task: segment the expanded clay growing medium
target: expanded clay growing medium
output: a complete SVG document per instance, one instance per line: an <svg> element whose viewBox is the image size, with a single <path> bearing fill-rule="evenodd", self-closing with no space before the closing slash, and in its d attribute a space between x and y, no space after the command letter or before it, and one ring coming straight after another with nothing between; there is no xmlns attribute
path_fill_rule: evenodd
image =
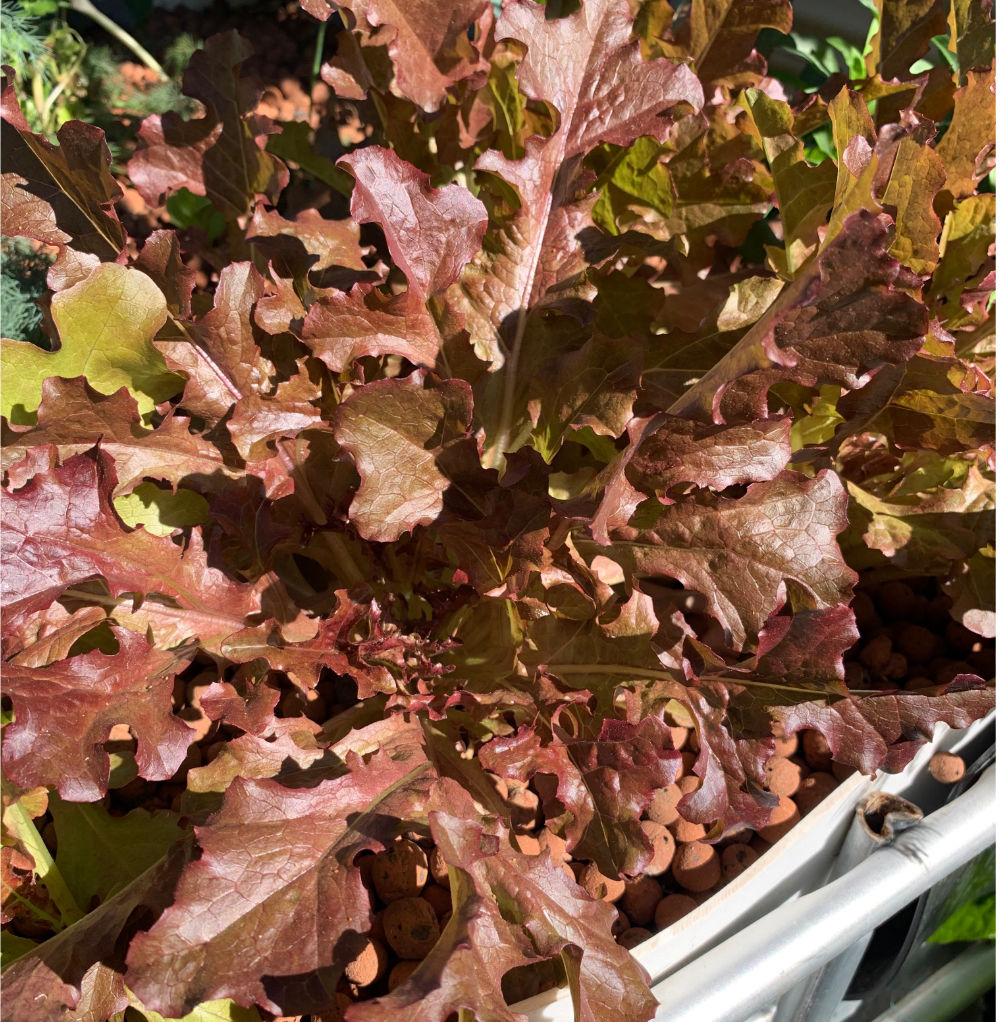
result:
<svg viewBox="0 0 1000 1022"><path fill-rule="evenodd" d="M617 910L612 932L620 945L637 949L658 932L678 923L736 880L853 774L835 762L825 738L815 730L775 738L775 752L766 765L769 791L779 800L767 824L756 831L744 827L710 843L705 826L685 820L676 808L681 799L698 788L701 780L692 772L698 748L696 732L672 720L671 739L682 755L682 770L673 784L655 791L642 817L642 828L654 852L643 873L633 877L605 877L593 862L573 859L562 836L542 823L540 791L544 775L526 785L496 777L493 784L508 806L514 828L511 837L524 854L546 854L594 898L613 904ZM995 645L950 619L950 597L939 592L934 579L917 579L904 583L861 583L854 603L861 638L845 657L846 676L852 688L925 690L943 687L957 674L973 671L991 673ZM298 1016L302 1022L336 1022L348 1004L384 995L405 980L419 965L451 918L449 879L443 859L429 838L412 834L381 853L366 853L359 861L374 901L375 924L367 942L347 970L338 991L341 1014ZM552 961L511 970L504 979L504 996L510 1005L561 984L560 968ZM937 753L929 760L929 773L938 784L952 784L964 776L965 760L953 753Z"/></svg>

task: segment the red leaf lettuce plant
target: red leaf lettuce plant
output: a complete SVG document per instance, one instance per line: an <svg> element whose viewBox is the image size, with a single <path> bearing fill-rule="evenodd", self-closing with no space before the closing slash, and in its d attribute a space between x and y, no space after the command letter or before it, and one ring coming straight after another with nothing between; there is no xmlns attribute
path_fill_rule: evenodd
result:
<svg viewBox="0 0 1000 1022"><path fill-rule="evenodd" d="M923 690L849 689L842 657L858 637L851 605L859 570L875 578L937 577L967 628L992 637L993 191L994 77L981 4L878 1L879 27L860 66L808 93L784 88L754 48L760 29L791 30L789 2L588 0L563 18L530 0L401 5L301 1L310 14L343 22L323 78L375 133L335 161L311 146L309 125L263 120L240 68L250 49L234 32L211 38L183 79L201 114L148 117L127 176L153 207L181 188L208 200L227 225L218 240L162 229L137 245L115 212L121 193L99 130L70 121L54 143L28 130L9 80L3 89L4 233L41 243L54 255L42 311L52 350L4 339L4 843L32 861L50 923L41 943L13 937L5 1019L107 1018L131 1005L177 1017L208 1001L248 1015L333 1012L333 992L373 924L359 857L409 833L433 836L451 877L452 914L432 952L401 987L346 1012L352 1022L407 1008L420 1022L514 1020L500 985L509 969L558 958L582 1019L650 1019L654 1005L639 969L611 937L612 914L547 860L518 852L496 778L555 777L545 819L608 876L639 873L652 852L637 820L655 791L678 773L668 722L695 728L701 784L678 808L715 835L768 819L764 769L776 731L820 730L841 765L899 770L940 721L964 727L992 708L992 688L973 673ZM350 218L283 214L290 179L311 179L350 195ZM168 808L109 815L108 790L164 781ZM33 823L49 806L59 843L54 861ZM177 716L188 691L198 691L199 733ZM951 64L919 64L940 35ZM196 288L192 254L213 272ZM97 866L116 847L117 869Z"/></svg>

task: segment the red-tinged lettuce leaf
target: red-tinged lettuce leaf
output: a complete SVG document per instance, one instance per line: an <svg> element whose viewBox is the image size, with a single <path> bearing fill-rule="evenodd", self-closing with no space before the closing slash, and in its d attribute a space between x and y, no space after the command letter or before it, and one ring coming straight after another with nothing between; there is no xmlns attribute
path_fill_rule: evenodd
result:
<svg viewBox="0 0 1000 1022"><path fill-rule="evenodd" d="M497 38L513 38L526 45L528 52L519 69L519 85L528 96L554 104L563 117L559 129L550 141L557 144L560 161L589 151L602 141L626 146L643 134L662 139L670 123L661 112L681 101L700 108L704 92L687 68L662 59L643 61L637 44L631 40L631 21L626 4L603 0L564 18L546 20L544 11L528 1L506 4L496 27ZM621 95L620 82L630 82L628 93Z"/></svg>
<svg viewBox="0 0 1000 1022"><path fill-rule="evenodd" d="M995 689L974 674L957 676L947 690L939 695L904 692L893 692L864 696L851 696L828 705L817 702L806 702L779 709L775 712L786 734L791 735L803 729L819 730L826 738L836 761L870 775L878 769L898 772L910 761L922 745L932 737L936 723L943 722L953 728L965 728L988 714L995 705Z"/></svg>
<svg viewBox="0 0 1000 1022"><path fill-rule="evenodd" d="M843 661L844 653L856 643L859 636L853 611L846 603L822 610L800 610L791 616L777 615L767 621L759 636L757 654L749 670L756 685L770 685L785 699L794 700L801 697L804 691L822 691L838 697L847 694ZM740 665L739 672L748 668Z"/></svg>
<svg viewBox="0 0 1000 1022"><path fill-rule="evenodd" d="M643 679L669 680L683 677L680 644L685 632L679 621L664 614L662 622L655 610L653 598L644 592L634 591L613 617L609 609L598 619L592 612L584 617L561 614L556 590L545 612L525 625L526 640L519 657L529 671L537 671L536 684L541 684L544 677L559 679L567 688L588 691L596 700L596 715L601 719L615 716L616 695L621 687L638 683Z"/></svg>
<svg viewBox="0 0 1000 1022"><path fill-rule="evenodd" d="M726 645L738 650L755 640L766 619L788 601L814 609L828 608L849 600L856 577L844 562L835 538L846 526L847 497L835 474L827 470L811 479L784 472L772 481L752 484L739 500L703 492L674 505L650 510L648 521L642 512L605 547L577 543L583 553L612 557L632 580L673 578L704 597L707 611L722 624Z"/></svg>
<svg viewBox="0 0 1000 1022"><path fill-rule="evenodd" d="M882 433L900 450L929 450L944 455L991 447L995 441L996 408L994 398L990 394L968 390L966 366L956 359L918 355L903 366L887 368L878 374L869 385L848 395L838 403L838 411L847 421L837 429L837 439L869 431Z"/></svg>
<svg viewBox="0 0 1000 1022"><path fill-rule="evenodd" d="M440 189L431 188L429 176L402 160L392 150L370 145L342 158L338 164L349 168L355 179L351 200L351 213L358 222L376 222L383 230L389 250L396 263L405 273L411 289L425 299L444 290L458 278L466 264L480 251L488 220L485 205L460 184L452 184Z"/></svg>
<svg viewBox="0 0 1000 1022"><path fill-rule="evenodd" d="M348 591L338 589L333 595L333 607L321 622L312 622L315 634L304 641L294 643L287 640L275 620L247 628L228 637L220 648L227 658L242 664L260 658L273 669L283 671L304 690L314 688L324 667L350 677L358 686L359 698L366 699L378 693L394 694L405 678L412 675L427 680L442 671L430 662L430 657L440 651L438 645L419 636L401 633L394 625L388 628L383 625L380 608L372 601L353 599Z"/></svg>
<svg viewBox="0 0 1000 1022"><path fill-rule="evenodd" d="M987 0L953 0L949 17L950 40L949 49L957 55L960 75L964 76L971 68L989 68L995 55L995 22L993 16L993 5Z"/></svg>
<svg viewBox="0 0 1000 1022"><path fill-rule="evenodd" d="M486 16L492 21L487 0L457 0L443 7L432 0L413 0L404 4L396 0L375 0L371 2L346 0L341 6L350 11L363 41L386 46L395 74L393 83L397 92L428 112L437 109L445 99L448 88L483 67L467 35L468 29ZM331 13L322 0L300 0L302 7L324 21Z"/></svg>
<svg viewBox="0 0 1000 1022"><path fill-rule="evenodd" d="M67 588L93 578L105 578L113 596L124 594L163 594L173 605L162 605L162 626L169 631L167 645L177 645L186 637L201 636L205 642L217 641L242 627L246 616L261 608L256 588L232 581L216 569L209 567L199 544L194 539L185 552L168 538L155 537L140 529L128 533L114 512L111 501L117 480L110 457L99 450L95 455L76 455L60 466L35 475L26 486L12 494L2 493L5 527L2 538L4 563L3 600L8 613L44 609ZM150 602L145 607L152 615L157 604Z"/></svg>
<svg viewBox="0 0 1000 1022"><path fill-rule="evenodd" d="M562 19L546 20L544 8L527 1L507 4L496 26L497 39L515 39L528 49L518 71L519 88L530 98L554 105L562 118L558 129L549 139L529 139L524 160L510 161L495 150L481 156L475 169L498 175L517 188L521 207L485 235L483 253L472 262L448 294L450 304L463 317L478 356L504 371L503 395L489 411L487 446L489 463L498 464L515 432L515 392L528 314L552 288L580 276L586 265L579 236L591 223L589 213L593 198L579 200L580 170L577 159L602 142L627 145L641 134L663 139L671 122L661 112L682 102L700 108L703 98L701 88L690 69L663 59L643 62L637 41L633 42L627 5L619 0L599 0Z"/></svg>
<svg viewBox="0 0 1000 1022"><path fill-rule="evenodd" d="M290 378L275 384L276 368L262 353L255 334L253 310L265 292L265 280L250 263L229 263L222 271L214 297L214 307L200 319L186 326L188 340L158 343L168 366L187 375L182 404L185 409L214 423L233 412L226 424L233 442L241 456L255 461L262 455L265 442L284 436L292 436L319 422L320 411L313 403L319 399L320 391L302 371Z"/></svg>
<svg viewBox="0 0 1000 1022"><path fill-rule="evenodd" d="M762 148L771 171L783 230L785 249L785 265L779 268L787 275L794 275L819 243L819 230L826 225L828 214L833 204L837 173L832 161L825 160L817 166L811 165L805 158L804 144L794 136L794 115L787 103L770 97L759 89L748 89L740 101L749 114L753 134Z"/></svg>
<svg viewBox="0 0 1000 1022"><path fill-rule="evenodd" d="M102 260L115 260L125 247L125 233L114 209L114 203L122 194L110 171L110 154L101 129L78 121L68 121L58 131L59 144L55 145L29 130L18 105L13 86L4 76L2 90L2 145L5 154L1 204L5 235L30 237L37 241L62 248L70 244L78 254Z"/></svg>
<svg viewBox="0 0 1000 1022"><path fill-rule="evenodd" d="M257 1004L276 1015L324 1010L345 965L357 954L371 925L371 902L354 859L364 849L380 850L391 842L402 822L420 811L430 780L427 761L415 746L405 758L378 752L366 763L354 754L348 756L349 773L311 788L288 789L273 781L232 781L221 810L208 825L195 830L202 857L185 868L171 906L147 933L135 938L129 950L126 983L144 1003L168 1017L179 1017L204 1000L229 998L246 1007Z"/></svg>
<svg viewBox="0 0 1000 1022"><path fill-rule="evenodd" d="M789 436L791 422L787 419L768 420L735 426L711 426L688 419L660 415L650 425L657 427L652 431L646 429L622 467L629 482L647 494L662 493L681 483L692 483L698 487L723 490L730 486L768 481L775 478L786 466L791 455Z"/></svg>
<svg viewBox="0 0 1000 1022"><path fill-rule="evenodd" d="M749 74L755 78L764 73L766 65L753 46L762 29L767 27L787 34L792 25L792 5L784 0L694 0L670 32L678 45L659 45L657 49L670 55L691 58L702 82L729 82Z"/></svg>
<svg viewBox="0 0 1000 1022"><path fill-rule="evenodd" d="M6 379L2 407L13 423L30 424L40 401L43 382L48 377L70 378L85 375L92 388L109 395L125 385L136 399L141 413L148 419L157 404L177 394L183 381L168 369L152 341L167 315L166 299L151 279L142 272L114 263L100 263L75 284L61 290L52 298L51 313L61 344L53 353L25 341L4 340L2 344L3 367Z"/></svg>
<svg viewBox="0 0 1000 1022"><path fill-rule="evenodd" d="M106 619L106 611L100 607L85 607L71 613L60 604L55 603L40 613L19 616L14 620L6 617L3 638L3 658L14 664L26 667L40 667L65 658L75 642Z"/></svg>
<svg viewBox="0 0 1000 1022"><path fill-rule="evenodd" d="M128 175L148 204L157 206L164 195L183 187L197 195L206 196L229 221L245 213L258 194L274 202L288 181L288 172L280 160L261 149L246 118L255 106L255 92L241 76L241 65L253 52L247 41L232 31L209 37L204 48L195 52L184 73L184 93L204 103L206 116L185 121L174 111L146 118L139 133L143 145L128 163Z"/></svg>
<svg viewBox="0 0 1000 1022"><path fill-rule="evenodd" d="M191 296L196 284L197 274L183 263L176 232L166 230L156 230L146 240L134 264L136 268L141 270L154 281L166 299L170 318L187 319L191 313ZM161 332L171 327L169 320Z"/></svg>
<svg viewBox="0 0 1000 1022"><path fill-rule="evenodd" d="M899 143L890 177L881 200L885 207L895 209L896 236L890 248L890 253L918 276L926 278L933 272L939 260L940 250L938 241L941 231L941 222L934 209L935 200L946 180L946 172L941 158L930 146L920 144L912 138L903 138Z"/></svg>
<svg viewBox="0 0 1000 1022"><path fill-rule="evenodd" d="M713 833L721 834L733 826L746 825L756 827L765 826L775 799L763 791L766 780L763 763L773 754L774 744L765 727L770 717L756 706L757 713L743 736L746 723L731 700L732 692L728 685L707 681L695 687L673 686L670 691L691 717L698 735L699 750L693 771L702 780L699 789L682 797L677 809L685 819L713 826Z"/></svg>
<svg viewBox="0 0 1000 1022"><path fill-rule="evenodd" d="M78 922L45 941L35 950L14 962L3 974L4 997L1 1018L6 1022L45 1022L64 1017L67 1010L86 1022L107 1019L126 1008L128 1001L121 975L121 951L142 920L157 916L170 902L173 890L189 849L181 843L116 895Z"/></svg>
<svg viewBox="0 0 1000 1022"><path fill-rule="evenodd" d="M435 527L435 537L477 591L486 593L507 582L515 589L521 588L529 571L540 568L546 561L545 543L549 535L551 508L548 492L549 474L540 456L526 449L508 458L506 473L498 483L495 471L484 472L471 447L455 449L462 457L449 463L449 475L454 485L445 495L445 505L452 514Z"/></svg>
<svg viewBox="0 0 1000 1022"><path fill-rule="evenodd" d="M356 285L348 294L331 294L315 302L309 310L302 327L302 338L313 354L338 374L358 358L391 354L401 355L416 366L434 368L442 344L438 329L423 300L409 291L389 297L378 290L365 285Z"/></svg>
<svg viewBox="0 0 1000 1022"><path fill-rule="evenodd" d="M162 859L170 847L188 832L180 826L179 814L164 810L151 812L138 808L122 816L112 816L104 805L76 804L54 797L49 799L49 810L52 815L57 836L56 865L78 906L88 906L105 902Z"/></svg>
<svg viewBox="0 0 1000 1022"><path fill-rule="evenodd" d="M315 767L326 765L332 766L339 762L317 738L319 726L303 717L289 718L273 718L262 735L247 733L230 741L209 764L190 770L187 780L187 791L197 794L225 792L238 776L248 780L267 780L300 773L305 774ZM236 719L227 717L226 721L239 726Z"/></svg>
<svg viewBox="0 0 1000 1022"><path fill-rule="evenodd" d="M885 80L908 78L911 65L927 55L933 37L948 31L944 6L936 0L876 0L875 8L878 19L878 29L871 43L871 51L866 58L868 73L873 76L877 71Z"/></svg>
<svg viewBox="0 0 1000 1022"><path fill-rule="evenodd" d="M462 380L439 381L420 370L405 378L378 381L359 388L337 408L334 431L338 441L354 460L362 481L349 510L352 522L365 539L389 543L417 526L429 524L441 514L450 480L438 463L449 447L468 441L472 412L472 389Z"/></svg>
<svg viewBox="0 0 1000 1022"><path fill-rule="evenodd" d="M548 462L557 454L567 433L586 426L599 436L618 437L624 432L631 418L642 365L642 351L639 345L623 339L612 339L596 334L576 350L562 351L542 364L532 382L528 410L535 423L531 443Z"/></svg>
<svg viewBox="0 0 1000 1022"><path fill-rule="evenodd" d="M969 71L967 85L956 91L953 116L947 130L936 147L936 152L943 162L947 175L945 187L956 200L975 194L981 179L989 172L991 160L987 158L995 147L996 121L995 69L979 72Z"/></svg>
<svg viewBox="0 0 1000 1022"><path fill-rule="evenodd" d="M237 476L235 470L227 466L222 451L190 431L189 420L175 416L165 419L154 431L141 428L137 404L124 387L107 397L91 389L83 376L72 379L50 378L43 383L37 425L25 431L4 430L3 466L5 470L34 447L50 445L56 449L61 462L89 450L99 443L103 451L113 458L118 481L112 496L128 492L144 478L166 480L175 485L188 476L198 477L201 486L209 489Z"/></svg>
<svg viewBox="0 0 1000 1022"><path fill-rule="evenodd" d="M597 738L573 738L554 723L552 740L544 745L535 729L524 728L512 737L495 739L480 751L480 760L486 768L504 777L526 781L539 772L554 775L558 781L556 797L572 817L564 824L568 850L578 859L594 861L605 876L639 875L653 854L638 823L655 790L672 784L680 768L680 754L671 750L669 730L661 719L649 717L635 725L606 719ZM547 817L559 816L559 805L546 803L543 808Z"/></svg>
<svg viewBox="0 0 1000 1022"><path fill-rule="evenodd" d="M985 546L970 557L967 562L956 566L942 587L953 601L951 616L971 631L986 638L996 639L996 586L995 547Z"/></svg>
<svg viewBox="0 0 1000 1022"><path fill-rule="evenodd" d="M297 282L304 281L306 273L319 275L333 267L360 272L368 271L363 259L365 251L359 243L360 227L353 219L337 220L325 219L316 209L307 209L300 212L293 221L287 220L276 211L257 206L247 230L247 238L270 261L278 266L282 276L294 276Z"/></svg>
<svg viewBox="0 0 1000 1022"><path fill-rule="evenodd" d="M407 1010L426 1022L442 1022L461 1007L490 1022L523 1022L525 1015L506 1009L500 981L509 969L560 956L580 1022L601 1022L606 1019L640 1022L650 1019L656 1007L642 969L610 935L614 907L593 900L544 854L526 856L513 850L507 830L501 825L481 822L469 796L452 784L441 783L434 797L429 815L431 833L452 873L456 908L437 945L409 979L389 995L349 1009L350 1022L375 1022L391 1011Z"/></svg>
<svg viewBox="0 0 1000 1022"><path fill-rule="evenodd" d="M767 417L767 389L776 383L790 380L809 387L834 384L856 390L872 371L884 365L905 362L921 348L927 328L927 311L919 302L892 287L899 274L899 264L887 254L889 224L886 218L861 212L850 218L835 241L823 252L813 270L802 274L729 352L668 410L673 413L716 422Z"/></svg>
<svg viewBox="0 0 1000 1022"><path fill-rule="evenodd" d="M121 648L112 656L96 651L38 668L6 666L5 690L12 700L16 720L5 729L2 760L7 774L21 786L54 785L66 801L95 801L106 794L110 760L101 747L114 724L129 724L137 739L136 761L140 775L150 780L167 780L176 772L196 734L170 711L174 674L183 669L193 656L193 646L169 652L151 647L142 636L120 629L111 629Z"/></svg>
<svg viewBox="0 0 1000 1022"><path fill-rule="evenodd" d="M898 492L881 493L882 487L866 486L846 480L850 498L850 529L843 539L845 554L858 569L884 567L889 562L910 574L949 575L957 563L965 561L993 541L996 525L996 504L995 483L986 469L962 458L948 459L932 454L924 466L917 465L913 480L908 480L905 464L900 473Z"/></svg>
<svg viewBox="0 0 1000 1022"><path fill-rule="evenodd" d="M274 711L281 694L279 688L263 679L252 668L235 674L232 683L217 681L208 686L201 698L200 706L208 718L229 723L250 735L265 735L278 726ZM301 722L304 718L293 718Z"/></svg>

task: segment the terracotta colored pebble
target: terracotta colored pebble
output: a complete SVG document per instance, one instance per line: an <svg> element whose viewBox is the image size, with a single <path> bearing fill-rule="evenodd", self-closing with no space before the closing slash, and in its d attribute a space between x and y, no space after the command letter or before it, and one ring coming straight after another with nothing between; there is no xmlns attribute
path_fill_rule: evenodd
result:
<svg viewBox="0 0 1000 1022"><path fill-rule="evenodd" d="M420 961L408 960L399 961L390 971L387 982L389 991L391 991L405 982L420 965Z"/></svg>
<svg viewBox="0 0 1000 1022"><path fill-rule="evenodd" d="M691 822L679 816L668 828L678 845L699 841L706 836L707 830L703 824Z"/></svg>
<svg viewBox="0 0 1000 1022"><path fill-rule="evenodd" d="M426 853L416 843L402 837L387 849L375 855L371 875L376 892L383 902L389 903L402 898L412 898L418 896L428 880L428 863Z"/></svg>
<svg viewBox="0 0 1000 1022"><path fill-rule="evenodd" d="M775 843L789 831L800 820L800 814L797 806L793 800L786 796L779 796L779 805L771 810L768 824L758 830L758 836L770 844Z"/></svg>
<svg viewBox="0 0 1000 1022"><path fill-rule="evenodd" d="M773 756L766 761L764 768L767 779L767 785L770 791L777 795L793 796L801 783L803 772L801 765L783 757Z"/></svg>
<svg viewBox="0 0 1000 1022"><path fill-rule="evenodd" d="M421 959L429 953L440 935L439 921L431 905L424 899L417 897L408 897L391 902L384 911L383 920L387 942L399 957L405 959Z"/></svg>
<svg viewBox="0 0 1000 1022"><path fill-rule="evenodd" d="M721 838L714 843L716 848L719 850L732 844L746 844L751 840L755 832L750 828L745 826L731 827Z"/></svg>
<svg viewBox="0 0 1000 1022"><path fill-rule="evenodd" d="M959 674L975 673L971 665L965 661L949 661L936 671L934 677L935 684L948 684L954 680Z"/></svg>
<svg viewBox="0 0 1000 1022"><path fill-rule="evenodd" d="M443 855L439 849L435 847L427 854L428 868L431 876L435 882L444 887L449 886L448 868Z"/></svg>
<svg viewBox="0 0 1000 1022"><path fill-rule="evenodd" d="M819 731L807 730L802 732L801 746L803 755L808 765L814 770L828 770L832 761L832 755L829 744L824 736Z"/></svg>
<svg viewBox="0 0 1000 1022"><path fill-rule="evenodd" d="M951 609L954 603L947 594L941 593L930 600L927 606L926 613L926 617L929 622L946 625L951 618Z"/></svg>
<svg viewBox="0 0 1000 1022"><path fill-rule="evenodd" d="M775 751L773 755L786 758L793 756L798 750L799 744L798 737L794 735L790 737L775 737Z"/></svg>
<svg viewBox="0 0 1000 1022"><path fill-rule="evenodd" d="M682 773L687 774L691 774L695 763L697 759L697 755L695 752L686 750L681 752ZM694 733L692 730L692 737Z"/></svg>
<svg viewBox="0 0 1000 1022"><path fill-rule="evenodd" d="M920 625L908 624L901 629L895 644L899 652L903 654L910 663L924 663L929 661L937 654L939 646L939 639L929 630Z"/></svg>
<svg viewBox="0 0 1000 1022"><path fill-rule="evenodd" d="M941 783L952 784L962 779L965 775L966 767L964 760L958 755L946 753L937 753L930 760L929 769L933 778Z"/></svg>
<svg viewBox="0 0 1000 1022"><path fill-rule="evenodd" d="M541 845L539 839L535 836L531 834L527 834L513 833L512 838L521 853L527 855L538 855L541 850Z"/></svg>
<svg viewBox="0 0 1000 1022"><path fill-rule="evenodd" d="M665 929L685 916L697 907L697 903L691 896L679 894L671 894L661 899L656 908L654 916L654 924L658 930Z"/></svg>
<svg viewBox="0 0 1000 1022"><path fill-rule="evenodd" d="M972 651L977 642L979 637L957 621L951 619L945 627L945 637L949 646L955 651L963 655Z"/></svg>
<svg viewBox="0 0 1000 1022"><path fill-rule="evenodd" d="M701 784L700 778L694 775L689 774L678 779L676 783L682 795L690 794L698 790Z"/></svg>
<svg viewBox="0 0 1000 1022"><path fill-rule="evenodd" d="M510 810L512 826L517 830L529 831L534 829L539 821L540 803L538 795L529 788L512 781L508 781L508 795L506 801L507 805Z"/></svg>
<svg viewBox="0 0 1000 1022"><path fill-rule="evenodd" d="M670 726L669 731L673 750L679 751L683 749L688 741L690 728L675 726Z"/></svg>
<svg viewBox="0 0 1000 1022"><path fill-rule="evenodd" d="M925 689L931 688L935 685L931 679L924 676L912 676L906 681L905 689L909 691L919 691Z"/></svg>
<svg viewBox="0 0 1000 1022"><path fill-rule="evenodd" d="M615 908L616 914L612 927L612 936L618 937L633 925L627 914L617 907Z"/></svg>
<svg viewBox="0 0 1000 1022"><path fill-rule="evenodd" d="M750 848L758 854L758 858L764 856L770 849L771 845L760 837L759 835L755 834L753 838L748 843Z"/></svg>
<svg viewBox="0 0 1000 1022"><path fill-rule="evenodd" d="M914 592L904 581L890 581L881 586L877 594L876 600L883 617L888 620L910 620L916 599Z"/></svg>
<svg viewBox="0 0 1000 1022"><path fill-rule="evenodd" d="M628 878L624 883L624 892L621 898L621 906L634 925L642 927L653 920L656 906L661 899L663 894L660 884L654 877L646 875Z"/></svg>
<svg viewBox="0 0 1000 1022"><path fill-rule="evenodd" d="M553 863L557 865L569 861L570 855L566 848L566 839L545 828L539 832L538 838L541 849L547 851Z"/></svg>
<svg viewBox="0 0 1000 1022"><path fill-rule="evenodd" d="M866 676L865 669L857 661L849 661L844 663L844 679L845 683L849 689L854 689L865 688Z"/></svg>
<svg viewBox="0 0 1000 1022"><path fill-rule="evenodd" d="M382 943L369 937L363 948L346 966L344 970L344 978L360 987L369 986L383 976L387 970L388 958L386 949Z"/></svg>
<svg viewBox="0 0 1000 1022"><path fill-rule="evenodd" d="M654 794L653 798L646 810L647 820L667 826L672 823L678 818L677 803L682 796L681 792L677 784L673 784L668 787L657 789Z"/></svg>
<svg viewBox="0 0 1000 1022"><path fill-rule="evenodd" d="M452 909L452 900L450 890L435 883L432 883L427 885L421 893L422 898L430 903L436 914L439 918Z"/></svg>
<svg viewBox="0 0 1000 1022"><path fill-rule="evenodd" d="M905 657L901 654L893 651L883 671L885 678L892 680L900 680L908 676L909 670L909 665Z"/></svg>
<svg viewBox="0 0 1000 1022"><path fill-rule="evenodd" d="M531 788L539 797L544 803L556 798L558 789L558 779L555 775L541 772L534 775L531 782Z"/></svg>
<svg viewBox="0 0 1000 1022"><path fill-rule="evenodd" d="M889 662L893 649L891 638L887 635L878 635L862 646L858 658L862 664L870 670L880 674Z"/></svg>
<svg viewBox="0 0 1000 1022"><path fill-rule="evenodd" d="M572 864L568 862L563 862L561 867L564 872L572 882L577 883L579 882L577 873L574 869Z"/></svg>
<svg viewBox="0 0 1000 1022"><path fill-rule="evenodd" d="M732 844L723 849L720 856L722 881L727 883L733 880L757 860L758 854L747 844Z"/></svg>
<svg viewBox="0 0 1000 1022"><path fill-rule="evenodd" d="M804 815L811 811L836 789L839 781L830 773L817 771L810 774L803 779L795 796L795 800L801 814Z"/></svg>
<svg viewBox="0 0 1000 1022"><path fill-rule="evenodd" d="M877 625L879 619L873 602L870 596L863 592L857 592L851 603L851 608L854 612L857 625L859 629L866 629Z"/></svg>
<svg viewBox="0 0 1000 1022"><path fill-rule="evenodd" d="M708 891L718 883L721 877L721 866L718 853L714 847L703 842L698 841L682 845L676 852L672 868L673 877L679 886L688 891L695 892Z"/></svg>
<svg viewBox="0 0 1000 1022"><path fill-rule="evenodd" d="M372 876L372 871L374 864L375 854L369 850L365 850L357 855L354 860L354 865L358 868L362 882L370 891L373 887Z"/></svg>
<svg viewBox="0 0 1000 1022"><path fill-rule="evenodd" d="M652 937L653 935L651 931L643 927L633 926L618 937L618 943L623 947L630 950Z"/></svg>
<svg viewBox="0 0 1000 1022"><path fill-rule="evenodd" d="M653 856L643 871L646 875L658 876L664 873L669 868L675 853L675 840L667 828L660 824L650 821L642 821L640 825L646 837L650 842L653 848Z"/></svg>
<svg viewBox="0 0 1000 1022"><path fill-rule="evenodd" d="M580 873L578 882L592 898L609 902L619 901L625 890L625 882L618 878L609 878L603 875L594 863L587 863Z"/></svg>

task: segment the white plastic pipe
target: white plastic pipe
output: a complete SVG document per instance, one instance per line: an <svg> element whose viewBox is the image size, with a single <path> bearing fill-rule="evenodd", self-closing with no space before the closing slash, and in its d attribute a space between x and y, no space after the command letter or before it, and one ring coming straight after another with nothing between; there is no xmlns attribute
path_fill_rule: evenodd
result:
<svg viewBox="0 0 1000 1022"><path fill-rule="evenodd" d="M906 832L894 844L879 849L854 869L822 888L778 908L654 986L652 991L661 1005L654 1019L660 1022L743 1022L756 1010L770 1006L783 993L812 974L925 891L995 842L995 767L990 767L971 789Z"/></svg>
<svg viewBox="0 0 1000 1022"><path fill-rule="evenodd" d="M833 881L856 867L878 848L892 844L906 830L921 822L924 814L916 805L896 795L876 791L857 806L854 822L835 862L829 880ZM848 987L869 945L872 934L867 933L849 949L826 964L824 968L800 986L789 991L778 1006L773 1022L804 1022L832 1018Z"/></svg>

